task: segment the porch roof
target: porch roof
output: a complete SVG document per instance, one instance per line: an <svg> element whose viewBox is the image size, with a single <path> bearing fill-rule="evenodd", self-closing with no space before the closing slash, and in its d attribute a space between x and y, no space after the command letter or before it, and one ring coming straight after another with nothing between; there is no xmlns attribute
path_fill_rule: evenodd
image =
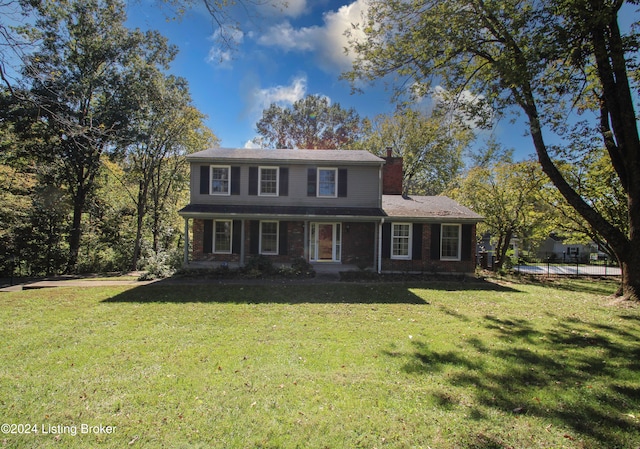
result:
<svg viewBox="0 0 640 449"><path fill-rule="evenodd" d="M384 212L379 208L343 207L285 206L251 205L223 205L201 204L190 204L179 211L180 216L191 218L210 218L217 217L254 218L303 219L316 218L327 219L331 218L357 220L372 220L379 219L385 216Z"/></svg>

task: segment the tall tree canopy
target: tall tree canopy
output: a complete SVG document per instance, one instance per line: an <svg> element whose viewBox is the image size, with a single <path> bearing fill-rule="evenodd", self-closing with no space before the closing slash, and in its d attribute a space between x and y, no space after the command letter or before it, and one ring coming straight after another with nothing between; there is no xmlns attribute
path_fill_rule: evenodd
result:
<svg viewBox="0 0 640 449"><path fill-rule="evenodd" d="M129 113L134 105L127 96L127 86L138 77L143 66L157 66L166 68L175 55L175 50L167 45L167 40L155 32L131 31L124 26L125 17L124 4L118 0L91 0L87 1L50 1L39 4L35 25L24 29L24 34L41 39L41 47L27 58L23 71L23 76L30 89L29 98L34 107L34 115L46 128L40 131L48 135L51 145L36 149L38 159L56 168L56 176L68 190L72 200L73 216L69 237L69 252L68 271L74 271L77 260L82 230L81 223L88 199L94 192L103 154L122 146L128 135Z"/></svg>
<svg viewBox="0 0 640 449"><path fill-rule="evenodd" d="M274 104L263 111L263 115L257 124L257 132L261 137L254 139L255 143L266 148L317 149L347 149L360 138L362 130L362 124L359 116L353 108L346 110L341 107L339 103L330 103L329 99L323 96L315 95L310 95L297 101L290 107L284 107Z"/></svg>
<svg viewBox="0 0 640 449"><path fill-rule="evenodd" d="M492 103L496 111L505 112L514 107L524 113L540 165L564 198L607 243L621 264L623 273L620 293L631 298L640 298L640 141L634 108L630 71L635 69L638 52L638 33L622 31L618 18L633 6L622 0L556 0L552 1L520 0L495 1L491 0L372 0L363 30L366 38L353 42L356 55L353 70L345 76L352 80L381 78L393 73L399 74L427 91L439 83L448 90L461 94L468 90ZM600 142L607 150L609 161L624 190L628 205L627 228L618 227L585 199L559 168L563 155L547 145L550 133L569 138L576 130L568 118L575 112L587 112L600 134ZM591 151L593 146L577 149L564 146L567 151Z"/></svg>
<svg viewBox="0 0 640 449"><path fill-rule="evenodd" d="M411 109L400 109L393 116L381 115L374 118L372 122L366 121L362 140L355 146L384 157L386 148L391 148L394 155L403 156L403 194L434 195L442 194L458 176L463 166L463 152L474 136L470 129L457 122L451 123L440 113L436 112L429 116L419 111Z"/></svg>

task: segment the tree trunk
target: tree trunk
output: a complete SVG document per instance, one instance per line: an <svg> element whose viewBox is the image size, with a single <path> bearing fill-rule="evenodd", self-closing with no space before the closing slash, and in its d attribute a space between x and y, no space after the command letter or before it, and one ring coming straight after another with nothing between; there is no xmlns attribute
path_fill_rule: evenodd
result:
<svg viewBox="0 0 640 449"><path fill-rule="evenodd" d="M640 299L640 239L631 239L629 244L621 252L615 252L622 272L621 284L616 294L624 299L639 301Z"/></svg>
<svg viewBox="0 0 640 449"><path fill-rule="evenodd" d="M85 194L79 192L73 200L73 213L72 226L70 230L68 241L69 245L69 256L66 271L68 273L73 273L76 271L80 245L82 233L81 224L84 208Z"/></svg>
<svg viewBox="0 0 640 449"><path fill-rule="evenodd" d="M509 230L505 232L504 241L498 255L498 261L497 263L499 268L503 268L504 264L509 246L510 241L513 235L513 230Z"/></svg>
<svg viewBox="0 0 640 449"><path fill-rule="evenodd" d="M141 180L139 186L137 206L136 235L134 245L131 267L132 272L138 270L138 264L141 252L142 236L143 233L144 217L146 213L146 204L148 188L148 183Z"/></svg>

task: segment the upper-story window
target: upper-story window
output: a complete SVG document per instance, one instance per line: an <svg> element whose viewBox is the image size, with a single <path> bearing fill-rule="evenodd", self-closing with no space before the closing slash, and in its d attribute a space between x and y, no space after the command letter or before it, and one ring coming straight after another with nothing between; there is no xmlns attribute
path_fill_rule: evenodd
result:
<svg viewBox="0 0 640 449"><path fill-rule="evenodd" d="M337 197L337 186L338 178L337 174L338 170L335 168L318 168L318 177L317 197L329 197L333 198Z"/></svg>
<svg viewBox="0 0 640 449"><path fill-rule="evenodd" d="M279 192L279 169L276 167L259 167L259 196L278 196Z"/></svg>
<svg viewBox="0 0 640 449"><path fill-rule="evenodd" d="M325 168L327 167L314 168L316 167L307 169L307 196L313 197L326 198L347 197L347 185L348 177L346 168Z"/></svg>
<svg viewBox="0 0 640 449"><path fill-rule="evenodd" d="M210 166L210 184L211 182L210 194L215 195L230 195L230 178L231 166Z"/></svg>

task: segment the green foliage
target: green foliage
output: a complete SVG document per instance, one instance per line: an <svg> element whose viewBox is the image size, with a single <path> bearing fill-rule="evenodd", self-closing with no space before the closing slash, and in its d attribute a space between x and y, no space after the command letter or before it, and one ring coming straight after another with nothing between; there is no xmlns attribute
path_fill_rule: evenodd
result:
<svg viewBox="0 0 640 449"><path fill-rule="evenodd" d="M391 148L394 154L403 157L403 190L404 194L425 195L435 195L442 194L458 176L463 166L462 155L474 137L471 130L458 121L447 119L443 110L437 111L428 116L416 110L403 109L396 112L393 116L379 115L370 122L365 122L363 137L354 147L370 151L379 156L386 156L386 148Z"/></svg>
<svg viewBox="0 0 640 449"><path fill-rule="evenodd" d="M526 161L517 163L511 162L503 158L492 161L486 161L483 165L474 167L460 180L458 188L450 192L451 196L486 218L478 226L478 234L490 233L495 246L498 266L502 266L505 262L510 240L515 237L519 238L524 248L535 248L539 242L548 236L549 228L548 206L544 203L540 190L548 181L535 161Z"/></svg>
<svg viewBox="0 0 640 449"><path fill-rule="evenodd" d="M125 28L125 4L118 0L65 1L34 2L33 23L19 28L21 35L40 43L24 60L20 84L0 93L0 201L0 270L8 270L10 258L17 256L23 274L43 274L67 271L118 271L128 269L140 257L144 245L151 246L155 253L174 252L182 238L182 221L176 212L188 193L189 175L185 155L215 144L215 137L203 124L204 116L192 105L186 81L165 74L177 51L157 32L142 32Z"/></svg>
<svg viewBox="0 0 640 449"><path fill-rule="evenodd" d="M352 43L356 55L352 70L344 76L353 82L378 79L395 75L401 78L398 95L408 86L422 94L434 91L440 86L458 99L470 95L490 105L496 114L518 111L524 113L540 166L567 202L607 243L623 267L622 295L640 298L640 233L632 231L640 226L640 208L630 208L625 227L613 222L574 186L561 170L562 158L557 158L557 151L547 146L551 135L568 154L576 150L572 147L576 133L584 135L596 129L599 146L606 147L610 164L630 205L640 203L640 172L637 164L640 151L640 139L634 106L637 79L633 76L637 66L639 32L637 22L627 29L621 28L619 19L626 14L633 14L634 2L584 1L556 1L540 2L525 0L494 1L374 0L369 3L366 20L359 33L352 33ZM588 124L573 120L578 113L590 118Z"/></svg>
<svg viewBox="0 0 640 449"><path fill-rule="evenodd" d="M299 149L348 149L357 141L361 134L362 128L360 117L353 108L346 110L341 107L339 103L330 104L329 99L318 95L310 95L297 101L289 109L273 104L263 111L263 115L257 124L257 132L261 137L254 139L255 143L266 148Z"/></svg>

